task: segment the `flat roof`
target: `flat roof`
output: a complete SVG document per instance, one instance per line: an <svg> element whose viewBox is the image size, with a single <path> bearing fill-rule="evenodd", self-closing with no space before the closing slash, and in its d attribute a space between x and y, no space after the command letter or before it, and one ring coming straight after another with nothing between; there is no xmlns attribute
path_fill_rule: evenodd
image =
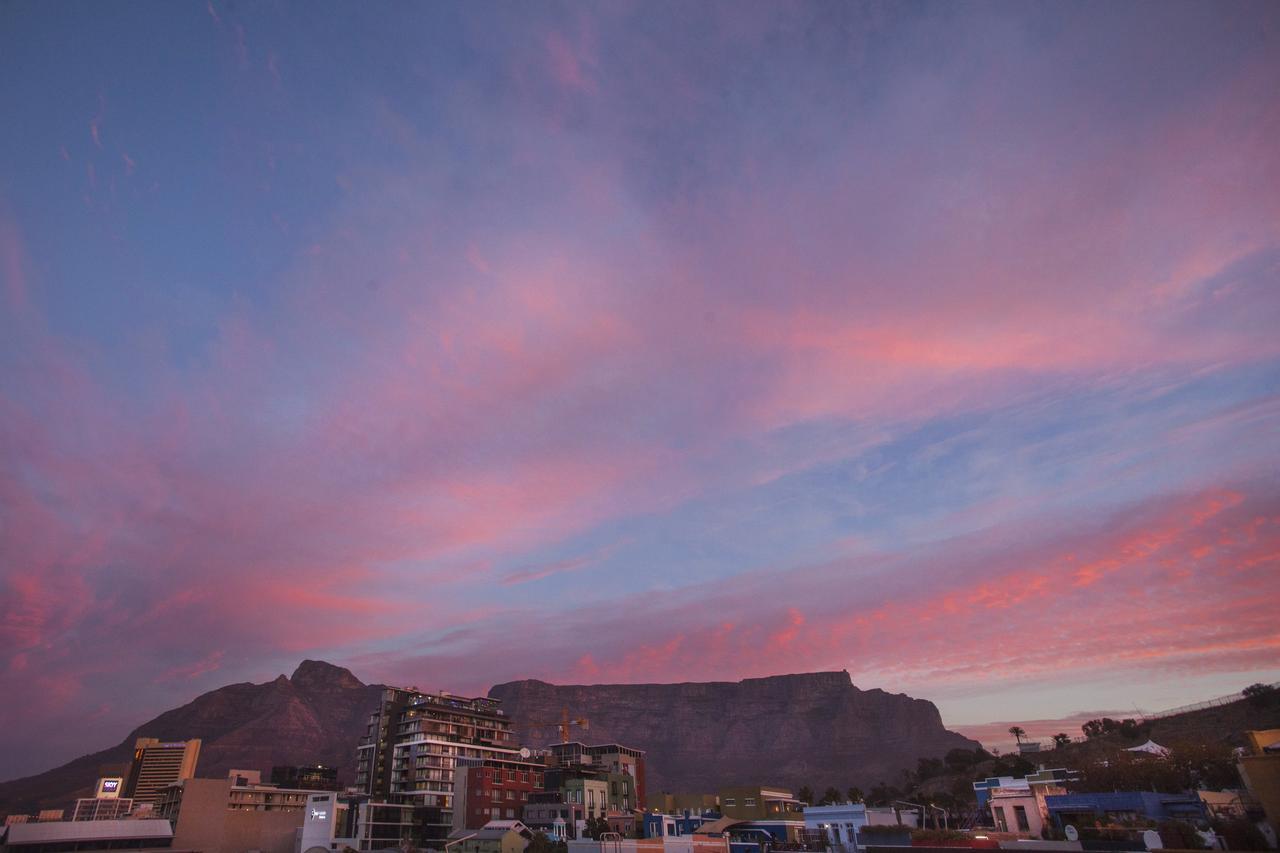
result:
<svg viewBox="0 0 1280 853"><path fill-rule="evenodd" d="M104 841L128 839L151 839L158 840L171 839L174 835L169 821L164 819L121 819L97 821L60 821L14 824L8 827L7 845L13 845L81 841Z"/></svg>

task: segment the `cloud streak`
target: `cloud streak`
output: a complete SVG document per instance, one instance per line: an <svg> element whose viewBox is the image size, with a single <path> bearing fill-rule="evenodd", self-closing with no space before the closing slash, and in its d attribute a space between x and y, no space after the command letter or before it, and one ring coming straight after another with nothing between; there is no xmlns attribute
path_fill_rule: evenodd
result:
<svg viewBox="0 0 1280 853"><path fill-rule="evenodd" d="M859 682L960 703L988 690L991 719L1053 673L1071 672L1089 706L1109 707L1117 673L1153 699L1173 680L1186 689L1274 670L1277 634L1261 603L1275 595L1280 214L1276 55L1255 35L1275 26L1274 7L1243 5L1235 16L1179 4L1153 29L1141 9L870 8L739 4L602 10L412 10L393 29L371 15L317 20L307 40L280 10L226 10L210 5L66 18L34 14L2 37L18 71L0 209L0 689L32 696L0 747L13 775L98 746L198 689L290 669L301 655L353 662L363 677L471 690L520 676L592 681L730 678L812 668L849 668ZM159 29L177 34L160 75L131 63ZM27 55L47 31L93 55ZM86 702L107 709L84 727L67 716Z"/></svg>

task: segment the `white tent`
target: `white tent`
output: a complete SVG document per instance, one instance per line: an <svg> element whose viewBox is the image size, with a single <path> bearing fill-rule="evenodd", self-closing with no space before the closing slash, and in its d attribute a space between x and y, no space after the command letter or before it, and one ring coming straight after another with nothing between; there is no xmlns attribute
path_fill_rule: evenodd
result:
<svg viewBox="0 0 1280 853"><path fill-rule="evenodd" d="M1163 758L1168 757L1170 753L1169 749L1162 746L1149 739L1147 742L1139 746L1129 748L1125 751L1148 753Z"/></svg>

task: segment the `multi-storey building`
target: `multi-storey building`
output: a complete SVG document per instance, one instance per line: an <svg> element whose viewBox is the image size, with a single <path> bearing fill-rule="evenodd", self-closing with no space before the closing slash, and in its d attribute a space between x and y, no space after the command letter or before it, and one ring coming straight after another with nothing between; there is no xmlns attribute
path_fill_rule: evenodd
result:
<svg viewBox="0 0 1280 853"><path fill-rule="evenodd" d="M138 738L135 743L134 757L125 785L124 796L133 799L136 804L156 804L162 789L195 775L201 743L199 739L164 742L154 738Z"/></svg>
<svg viewBox="0 0 1280 853"><path fill-rule="evenodd" d="M458 758L455 765L452 829L479 829L492 820L510 820L521 819L523 810L531 794L542 789L546 767L543 762L521 760Z"/></svg>
<svg viewBox="0 0 1280 853"><path fill-rule="evenodd" d="M607 811L627 813L644 808L644 751L614 743L588 746L576 741L551 745L548 750L553 768L549 775L548 786L568 791L567 783L573 779L590 779L603 783L604 799L600 806ZM572 787L587 797L594 796L595 786L584 787L576 783ZM578 800L588 806L589 816L594 816L589 802Z"/></svg>
<svg viewBox="0 0 1280 853"><path fill-rule="evenodd" d="M357 790L378 801L414 805L419 824L417 828L421 840L447 838L452 826L454 771L459 758L516 760L520 754L515 746L511 720L502 713L498 699L458 697L448 693L430 693L388 687L379 708L372 713L357 752Z"/></svg>
<svg viewBox="0 0 1280 853"><path fill-rule="evenodd" d="M578 838L578 829L586 820L585 808L583 804L566 801L563 791L555 791L531 792L523 812L522 822L533 830L543 832L555 841L563 841Z"/></svg>

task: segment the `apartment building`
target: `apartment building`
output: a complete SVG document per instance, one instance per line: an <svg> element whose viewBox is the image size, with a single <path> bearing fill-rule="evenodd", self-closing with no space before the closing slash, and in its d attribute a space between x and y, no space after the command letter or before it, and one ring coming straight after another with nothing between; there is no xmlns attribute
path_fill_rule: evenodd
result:
<svg viewBox="0 0 1280 853"><path fill-rule="evenodd" d="M455 766L452 829L480 829L493 820L511 820L520 819L531 794L542 790L546 766L543 762L524 760L459 758Z"/></svg>
<svg viewBox="0 0 1280 853"><path fill-rule="evenodd" d="M453 819L454 772L459 758L519 760L511 720L502 712L498 699L458 697L446 692L428 693L413 689L387 688L378 709L371 713L365 734L357 749L356 789L376 801L415 806L420 839L445 839L451 830Z"/></svg>

